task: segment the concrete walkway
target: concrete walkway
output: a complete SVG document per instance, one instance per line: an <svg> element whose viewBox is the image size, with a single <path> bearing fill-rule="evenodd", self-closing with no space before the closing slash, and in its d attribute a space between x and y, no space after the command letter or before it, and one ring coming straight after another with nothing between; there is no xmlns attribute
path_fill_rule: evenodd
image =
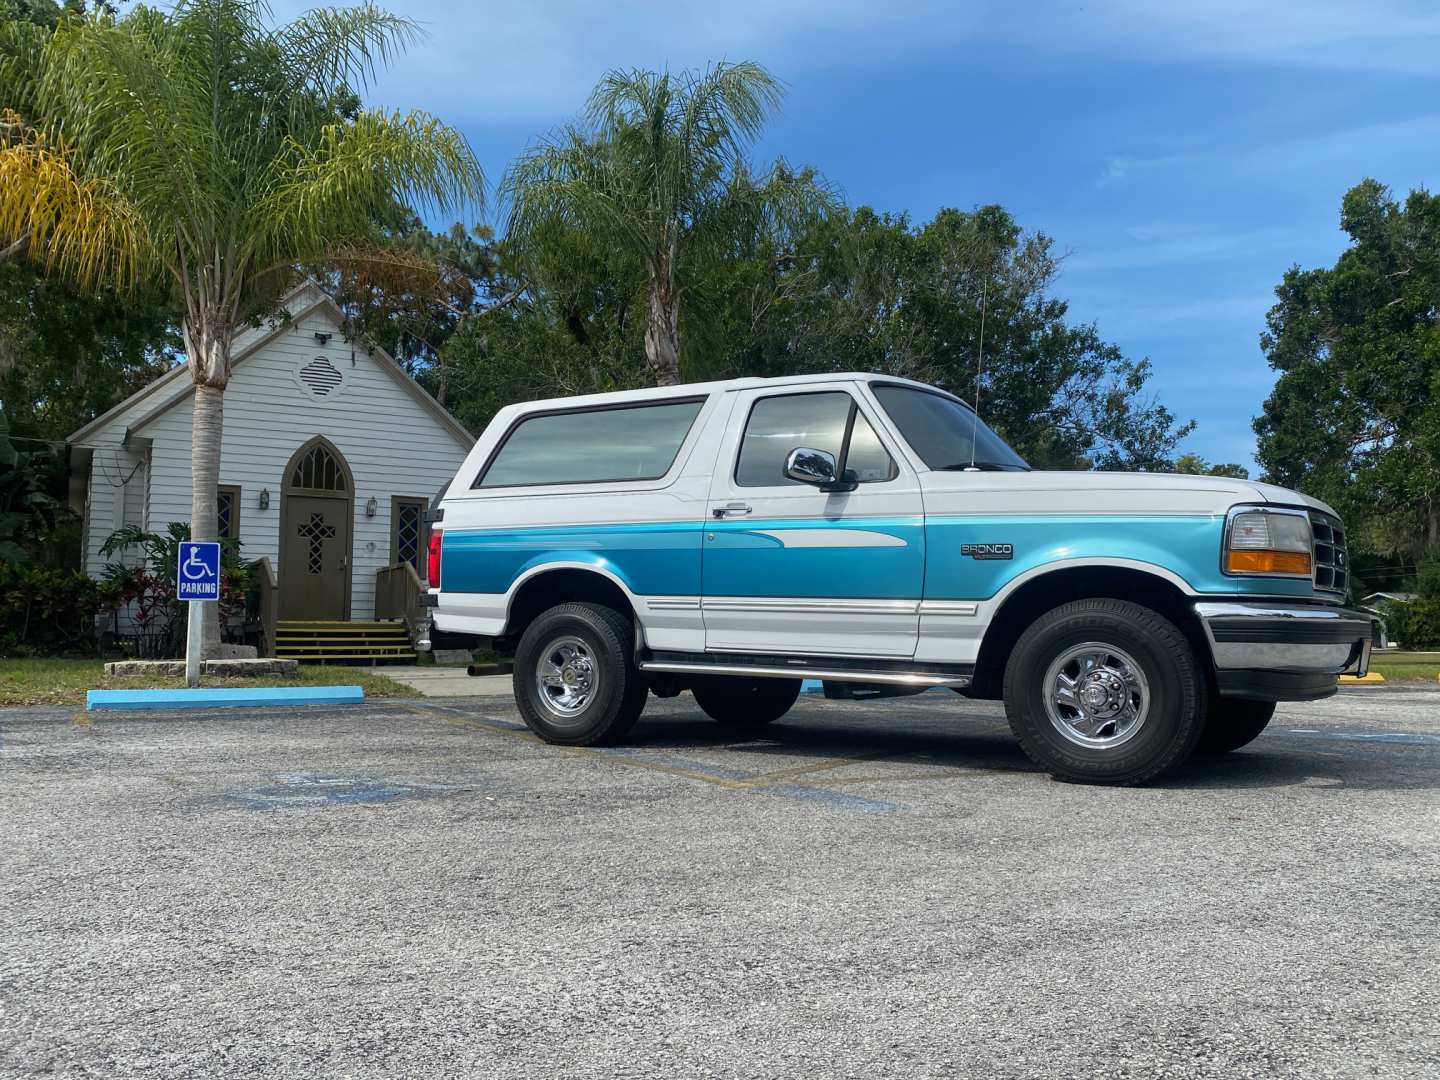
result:
<svg viewBox="0 0 1440 1080"><path fill-rule="evenodd" d="M509 675L470 677L464 667L413 666L403 667L395 666L376 670L388 677L418 690L426 697L512 697L512 681Z"/></svg>

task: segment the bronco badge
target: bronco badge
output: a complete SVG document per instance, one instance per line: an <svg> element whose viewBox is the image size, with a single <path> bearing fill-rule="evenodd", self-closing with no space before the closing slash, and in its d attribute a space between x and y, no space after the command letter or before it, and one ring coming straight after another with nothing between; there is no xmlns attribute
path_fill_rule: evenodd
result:
<svg viewBox="0 0 1440 1080"><path fill-rule="evenodd" d="M961 544L961 556L968 556L978 560L1011 560L1013 556L1013 545L1008 543L981 543L977 544Z"/></svg>

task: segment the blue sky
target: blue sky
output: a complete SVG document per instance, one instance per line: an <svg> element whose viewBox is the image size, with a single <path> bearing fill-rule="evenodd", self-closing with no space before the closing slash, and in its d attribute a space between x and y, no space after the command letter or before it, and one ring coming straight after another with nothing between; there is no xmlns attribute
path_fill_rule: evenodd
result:
<svg viewBox="0 0 1440 1080"><path fill-rule="evenodd" d="M374 87L370 98L391 107L429 109L466 132L494 183L512 156L540 133L575 116L598 77L609 67L685 68L720 59L758 59L788 83L788 96L755 155L817 166L851 202L928 218L938 207L1000 203L1067 253L1056 293L1070 300L1072 319L1093 322L1129 355L1153 359L1157 394L1177 414L1200 422L1185 446L1213 459L1253 463L1251 422L1274 381L1257 344L1274 287L1289 264L1326 265L1344 248L1337 213L1343 191L1369 174L1402 193L1433 182L1440 115L1440 5L1369 0L1297 2L1223 0L1082 0L1078 3L728 0L610 3L569 0L509 0L481 4L388 0L391 9L422 21L430 35Z"/></svg>

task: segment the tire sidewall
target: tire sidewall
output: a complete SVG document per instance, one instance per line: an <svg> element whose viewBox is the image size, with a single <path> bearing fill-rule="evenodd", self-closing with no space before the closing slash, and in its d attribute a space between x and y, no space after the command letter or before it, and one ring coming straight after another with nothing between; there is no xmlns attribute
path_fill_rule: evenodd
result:
<svg viewBox="0 0 1440 1080"><path fill-rule="evenodd" d="M566 604L541 614L526 630L517 649L513 680L515 698L528 727L547 742L582 746L607 739L628 702L628 691L636 678L628 645L594 605ZM592 700L567 722L555 716L541 700L535 673L553 641L571 635L585 642L594 657L600 684Z"/></svg>
<svg viewBox="0 0 1440 1080"><path fill-rule="evenodd" d="M1193 660L1187 664L1175 653L1178 646L1189 652L1188 641L1160 615L1127 603L1122 606L1164 623L1170 637L1126 611L1060 610L1038 622L1022 636L1007 667L1005 697L1011 722L1028 753L1062 779L1120 783L1143 781L1190 755L1203 725L1204 706ZM1149 687L1150 703L1145 722L1131 740L1113 748L1089 748L1070 742L1053 726L1046 707L1044 678L1051 663L1069 648L1092 641L1114 646L1128 654L1141 668Z"/></svg>

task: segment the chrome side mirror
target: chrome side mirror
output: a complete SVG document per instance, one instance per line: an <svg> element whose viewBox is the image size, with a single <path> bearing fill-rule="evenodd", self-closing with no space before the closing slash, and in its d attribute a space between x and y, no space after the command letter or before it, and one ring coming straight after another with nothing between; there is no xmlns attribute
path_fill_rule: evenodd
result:
<svg viewBox="0 0 1440 1080"><path fill-rule="evenodd" d="M837 461L834 455L826 451L810 448L800 447L792 450L787 457L783 474L789 479L814 486L824 486L834 484L837 480Z"/></svg>

